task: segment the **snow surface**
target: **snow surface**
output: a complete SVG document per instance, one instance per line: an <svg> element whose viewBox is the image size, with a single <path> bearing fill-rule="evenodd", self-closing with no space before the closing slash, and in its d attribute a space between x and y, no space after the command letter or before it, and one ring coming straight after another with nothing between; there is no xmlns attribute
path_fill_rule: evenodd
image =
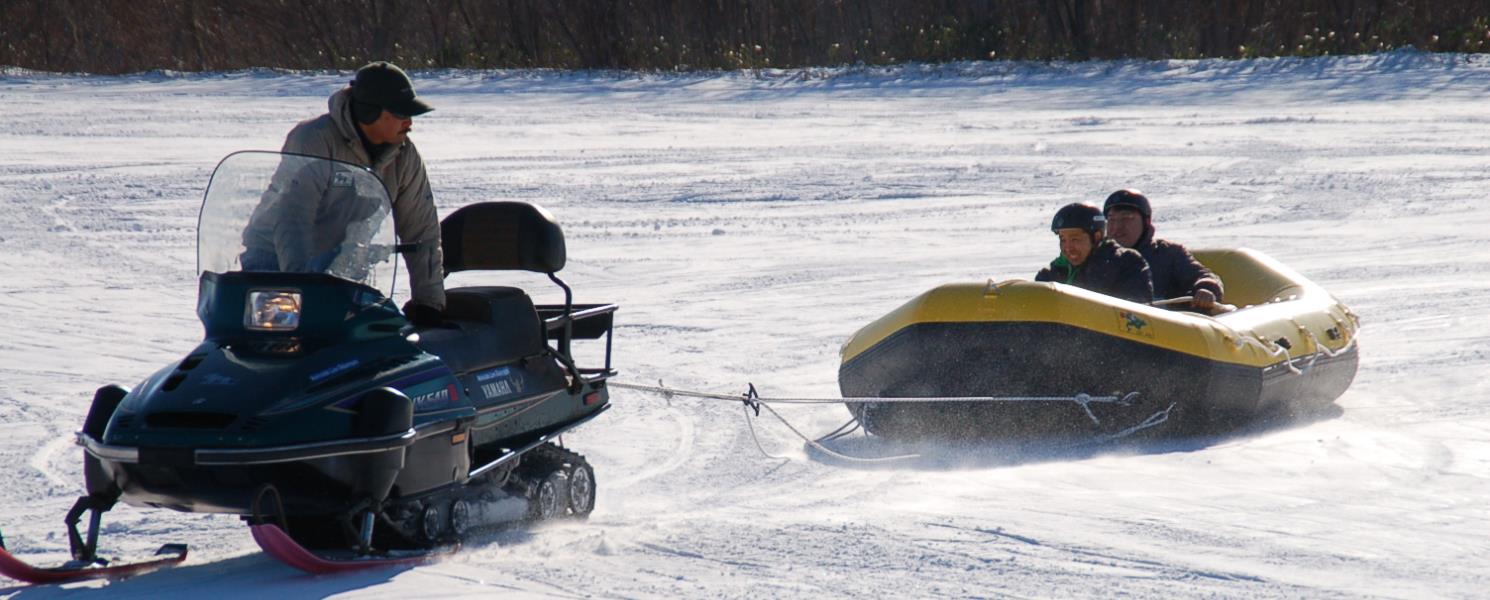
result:
<svg viewBox="0 0 1490 600"><path fill-rule="evenodd" d="M310 578L261 556L236 518L119 508L105 516L105 554L136 556L168 541L192 545L187 565L121 582L26 588L0 580L1 597L449 597L503 594L552 597L1485 597L1490 586L1490 219L1482 202L1490 181L1490 61L1482 57L1397 53L1358 58L921 66L668 76L517 71L416 73L417 88L438 110L417 120L413 136L427 160L442 214L477 200L514 199L543 204L565 225L578 301L620 303L615 350L620 380L735 393L752 381L767 395L836 396L837 348L854 330L936 283L1029 277L1057 252L1047 219L1059 205L1138 186L1156 202L1160 235L1196 246L1248 246L1265 251L1331 290L1363 318L1360 374L1330 418L1197 440L1130 445L1083 453L1007 453L994 448L923 448L936 458L875 468L822 460L777 422L755 423L772 460L759 453L737 405L616 391L613 411L565 439L595 463L601 496L591 520L491 534L437 565ZM319 114L348 73L249 72L91 77L31 73L0 70L0 313L0 529L11 549L35 563L59 563L67 553L61 518L81 488L80 451L70 442L98 385L134 383L192 348L201 334L195 311L194 226L201 191L218 158L238 148L277 149L293 122ZM848 418L842 406L783 406L780 411L806 432L824 433ZM558 298L545 279L523 275L461 274L459 279L524 285L541 301Z"/></svg>

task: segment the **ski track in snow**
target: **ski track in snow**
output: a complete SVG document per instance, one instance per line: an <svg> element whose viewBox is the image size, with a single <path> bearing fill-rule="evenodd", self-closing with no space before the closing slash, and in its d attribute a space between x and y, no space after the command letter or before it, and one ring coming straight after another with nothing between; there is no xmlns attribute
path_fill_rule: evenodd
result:
<svg viewBox="0 0 1490 600"><path fill-rule="evenodd" d="M511 199L542 203L565 225L571 261L564 273L581 302L619 302L614 359L624 381L738 393L751 381L766 395L836 396L837 347L857 328L939 282L1030 277L1057 252L1047 221L1059 205L1137 186L1154 199L1160 235L1195 246L1259 248L1325 286L1362 317L1360 374L1335 415L1208 438L1075 451L998 447L920 447L926 459L869 467L823 459L769 418L755 422L762 446L787 460L761 457L737 405L614 391L615 410L564 438L595 464L601 497L589 521L489 533L449 559L423 567L309 578L262 557L236 518L121 507L105 516L104 552L137 557L168 541L192 545L187 565L115 583L25 588L0 580L0 597L152 598L206 592L222 598L471 596L614 597L1065 597L1364 598L1481 597L1490 586L1490 404L1490 249L1484 192L1490 185L1489 60L1408 52L1369 57L1288 60L945 65L700 75L443 71L416 74L416 86L438 110L416 120L413 138L426 158L442 215L476 200ZM0 136L0 395L0 527L11 550L42 564L66 559L61 518L82 486L79 452L70 442L98 385L132 385L195 346L195 224L202 189L217 159L236 149L275 149L294 122L318 114L346 73L251 72L90 77L40 74L0 69L7 126ZM452 280L524 286L542 303L560 296L541 275L460 273ZM832 405L781 408L805 432L827 432L848 417ZM873 440L846 439L836 448L865 455L899 452Z"/></svg>

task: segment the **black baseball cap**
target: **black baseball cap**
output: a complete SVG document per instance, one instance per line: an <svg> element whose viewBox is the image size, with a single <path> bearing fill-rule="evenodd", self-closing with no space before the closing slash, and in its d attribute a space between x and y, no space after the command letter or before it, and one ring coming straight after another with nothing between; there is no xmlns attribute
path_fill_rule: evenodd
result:
<svg viewBox="0 0 1490 600"><path fill-rule="evenodd" d="M417 97L410 79L402 69L388 62L374 62L360 68L351 84L353 100L373 105L395 114L410 117L427 113L434 109Z"/></svg>

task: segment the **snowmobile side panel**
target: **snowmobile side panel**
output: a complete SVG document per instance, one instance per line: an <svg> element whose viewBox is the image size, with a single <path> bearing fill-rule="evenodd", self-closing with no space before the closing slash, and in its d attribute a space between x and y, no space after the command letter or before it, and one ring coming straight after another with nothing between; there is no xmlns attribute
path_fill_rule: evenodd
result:
<svg viewBox="0 0 1490 600"><path fill-rule="evenodd" d="M524 444L516 448L503 450L488 462L471 471L470 476L475 478L504 465L539 446L556 439L564 433L580 426L598 416L610 408L609 404L605 404L592 413L577 420L554 428L541 435L536 435Z"/></svg>

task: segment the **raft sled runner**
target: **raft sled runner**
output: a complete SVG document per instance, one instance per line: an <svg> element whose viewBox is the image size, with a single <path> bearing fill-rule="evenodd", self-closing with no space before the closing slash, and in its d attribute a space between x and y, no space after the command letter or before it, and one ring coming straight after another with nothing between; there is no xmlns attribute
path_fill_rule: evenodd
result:
<svg viewBox="0 0 1490 600"><path fill-rule="evenodd" d="M478 203L455 211L441 224L446 273L467 270L523 270L547 274L564 292L565 304L536 306L522 290L509 287L448 288L443 324L414 328L391 299L397 255L414 248L396 241L387 190L372 172L360 166L299 155L242 151L220 162L205 196L199 227L199 316L207 332L199 347L131 389L108 385L98 391L77 441L83 446L87 492L68 519L73 556L81 565L96 561L100 515L119 501L138 506L242 515L268 553L302 569L325 572L414 561L453 548L471 528L519 520L585 516L595 507L594 471L583 457L554 443L558 436L607 410L613 305L574 305L569 287L555 275L567 260L561 229L543 209L520 203ZM315 255L297 272L281 272L275 262L246 269L250 223L293 207L315 217ZM591 340L603 366L580 368L570 352L573 340ZM77 525L84 512L91 514L84 536Z"/></svg>
<svg viewBox="0 0 1490 600"><path fill-rule="evenodd" d="M890 438L994 438L1114 436L1146 424L1168 433L1225 427L1264 415L1304 412L1328 406L1347 389L1357 372L1357 318L1333 296L1289 268L1255 250L1195 251L1195 256L1225 281L1227 300L1243 308L1213 317L1129 302L1067 285L1013 280L999 283L946 285L932 289L858 331L843 347L839 381L844 398L949 397L1001 397L1021 402L850 402L846 406L870 433Z"/></svg>

